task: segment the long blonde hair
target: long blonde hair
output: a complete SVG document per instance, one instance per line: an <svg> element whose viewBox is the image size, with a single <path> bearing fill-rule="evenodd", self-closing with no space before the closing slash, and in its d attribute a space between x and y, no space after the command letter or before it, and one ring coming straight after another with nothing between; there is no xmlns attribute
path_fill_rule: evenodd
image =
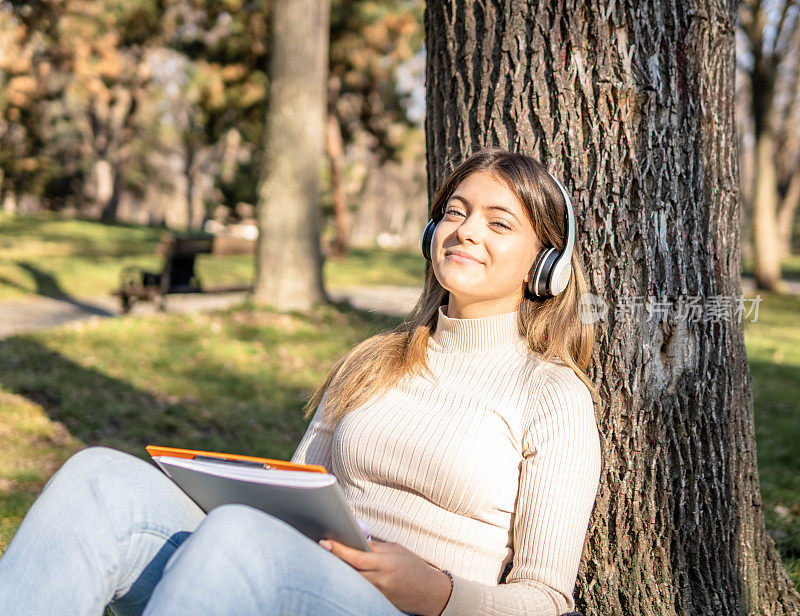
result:
<svg viewBox="0 0 800 616"><path fill-rule="evenodd" d="M304 407L305 419L312 415L327 392L323 418L335 425L349 412L391 388L406 374L432 374L427 365L427 348L430 335L435 331L439 307L447 303L449 292L440 285L429 263L426 270L423 290L413 310L397 327L364 340L333 365L324 381L314 392ZM443 183L429 207L429 218L441 221L445 205L461 181L474 171L486 170L505 181L521 202L543 247L554 247L563 252L565 240L565 203L560 190L543 165L528 156L496 148L479 150L459 164ZM541 298L530 296L526 290L518 310L518 329L531 350L541 355L544 362L557 358L569 366L588 387L594 399L598 400L597 392L585 372L591 359L594 334L594 325L582 321L578 314L578 299L589 289L577 254L574 250L571 261L571 275L567 288L555 297Z"/></svg>

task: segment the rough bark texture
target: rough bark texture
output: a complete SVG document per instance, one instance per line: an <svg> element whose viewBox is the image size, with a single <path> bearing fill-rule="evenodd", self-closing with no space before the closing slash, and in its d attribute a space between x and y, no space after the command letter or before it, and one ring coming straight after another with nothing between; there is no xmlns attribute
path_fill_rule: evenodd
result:
<svg viewBox="0 0 800 616"><path fill-rule="evenodd" d="M506 1L429 0L426 11L427 71L427 131L429 198L453 163L480 146L495 144L534 155L563 179L575 203L579 237L577 247L588 270L591 288L611 306L599 327L591 372L603 399L596 410L603 443L604 471L575 592L578 607L588 614L775 615L800 613L800 601L764 528L758 480L750 379L740 316L717 322L646 314L627 319L617 309L626 298L647 296L666 303L697 295L706 306L713 296L741 297L737 143L734 121L734 1L584 3Z"/></svg>
<svg viewBox="0 0 800 616"><path fill-rule="evenodd" d="M320 224L319 205L319 175L325 137L326 92L329 16L329 3L325 0L284 0L274 3L272 25L271 79L265 129L265 164L258 196L258 220L260 235L257 251L257 269L254 296L255 302L272 305L279 310L306 310L314 303L326 300L322 280L322 262L319 241Z"/></svg>

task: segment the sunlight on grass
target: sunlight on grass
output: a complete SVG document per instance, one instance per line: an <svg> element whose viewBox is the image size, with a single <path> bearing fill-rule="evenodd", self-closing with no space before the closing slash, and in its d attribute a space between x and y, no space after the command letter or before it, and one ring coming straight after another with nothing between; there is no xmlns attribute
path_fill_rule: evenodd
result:
<svg viewBox="0 0 800 616"><path fill-rule="evenodd" d="M0 472L0 553L4 550L27 510L53 472L74 452L81 448L81 443L72 437L62 424L47 417L42 406L27 399L22 395L11 394L0 385Z"/></svg>
<svg viewBox="0 0 800 616"><path fill-rule="evenodd" d="M162 314L81 323L44 332L0 340L0 484L0 553L4 550L35 495L58 466L84 444L102 444L144 457L147 443L250 454L290 459L307 425L300 412L307 397L323 379L331 364L359 341L399 321L331 306L317 306L308 314L285 314L247 307L217 313L188 315Z"/></svg>
<svg viewBox="0 0 800 616"><path fill-rule="evenodd" d="M115 225L89 221L59 219L54 216L30 217L11 217L0 215L0 300L20 299L42 295L54 297L65 296L88 298L112 293L119 288L121 271L127 266L137 266L148 271L161 272L162 257L155 253L164 230L132 225ZM354 285L398 285L421 286L426 262L420 253L355 248L343 259L327 259L324 264L325 284L330 288ZM245 255L216 256L198 255L196 271L203 285L208 287L252 284L254 273L254 257Z"/></svg>
<svg viewBox="0 0 800 616"><path fill-rule="evenodd" d="M762 300L757 323L745 322L745 340L753 381L754 412L760 481L766 527L773 538L796 588L800 591L800 459L797 454L797 444L800 440L800 401L798 397L798 384L800 380L800 297L761 293Z"/></svg>

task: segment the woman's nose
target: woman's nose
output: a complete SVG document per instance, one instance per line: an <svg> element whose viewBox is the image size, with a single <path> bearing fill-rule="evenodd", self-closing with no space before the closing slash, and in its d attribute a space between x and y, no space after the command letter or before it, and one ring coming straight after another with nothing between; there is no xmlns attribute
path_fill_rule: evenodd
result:
<svg viewBox="0 0 800 616"><path fill-rule="evenodd" d="M456 232L457 236L462 243L468 239L474 243L478 233L478 222L475 216L471 216L464 219L461 224L457 227Z"/></svg>

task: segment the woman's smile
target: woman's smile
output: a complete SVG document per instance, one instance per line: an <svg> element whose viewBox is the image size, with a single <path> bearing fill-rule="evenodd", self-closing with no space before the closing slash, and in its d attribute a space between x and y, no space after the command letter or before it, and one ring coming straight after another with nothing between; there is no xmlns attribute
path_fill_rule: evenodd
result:
<svg viewBox="0 0 800 616"><path fill-rule="evenodd" d="M464 256L460 254L454 253L447 254L445 258L457 263L472 264L482 264L478 261L469 257Z"/></svg>

